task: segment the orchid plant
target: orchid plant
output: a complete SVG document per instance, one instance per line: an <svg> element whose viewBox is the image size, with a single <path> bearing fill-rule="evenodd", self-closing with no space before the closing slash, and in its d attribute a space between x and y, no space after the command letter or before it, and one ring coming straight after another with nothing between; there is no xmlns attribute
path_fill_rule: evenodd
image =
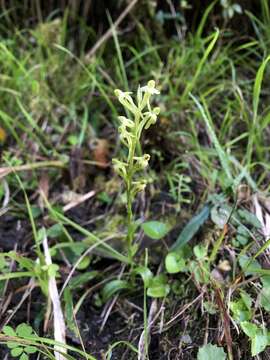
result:
<svg viewBox="0 0 270 360"><path fill-rule="evenodd" d="M134 235L137 228L132 209L132 205L137 194L145 189L147 181L143 176L137 174L147 168L150 158L150 154L138 154L140 145L140 141L143 130L147 130L152 125L156 123L160 108L156 107L152 108L150 102L152 95L159 94L159 92L156 88L154 80L150 80L145 87L138 87L136 101L134 102L131 92L124 92L119 89L115 90L115 94L120 102L130 115L130 119L124 116L119 116L120 125L118 129L120 136L121 143L128 149L127 157L123 160L113 159L114 168L116 172L124 181L126 190L127 212L127 233L126 237L128 252L128 256L131 263L137 248L134 242Z"/></svg>

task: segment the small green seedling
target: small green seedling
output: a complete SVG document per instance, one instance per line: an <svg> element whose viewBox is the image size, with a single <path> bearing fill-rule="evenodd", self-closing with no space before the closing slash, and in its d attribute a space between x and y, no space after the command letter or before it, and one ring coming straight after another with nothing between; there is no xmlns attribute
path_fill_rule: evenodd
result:
<svg viewBox="0 0 270 360"><path fill-rule="evenodd" d="M24 345L15 341L9 341L7 342L7 346L11 351L11 353L12 357L16 357L20 360L28 360L30 354L34 354L38 352L38 351L37 347L30 345ZM14 338L27 338L30 336L36 336L34 335L32 327L24 323L18 325L15 331L11 326L5 326L3 329L3 333L8 336Z"/></svg>
<svg viewBox="0 0 270 360"><path fill-rule="evenodd" d="M157 116L161 110L158 107L152 108L150 102L151 96L159 93L155 86L155 81L151 79L146 86L139 87L137 93L137 100L135 104L130 92L124 92L117 89L115 93L119 101L124 107L127 113L130 114L129 118L123 116L119 116L120 126L118 127L121 142L127 149L127 155L125 159L121 160L117 159L113 159L114 168L116 172L123 180L125 184L126 190L127 220L127 236L126 236L129 259L131 263L133 257L136 252L136 246L133 245L135 232L137 227L132 210L132 205L137 194L145 189L147 182L147 177L140 175L147 167L150 159L150 154L141 154L139 151L142 132L157 122Z"/></svg>
<svg viewBox="0 0 270 360"><path fill-rule="evenodd" d="M197 356L197 360L226 360L226 354L223 349L222 347L218 347L217 345L207 344L200 348Z"/></svg>

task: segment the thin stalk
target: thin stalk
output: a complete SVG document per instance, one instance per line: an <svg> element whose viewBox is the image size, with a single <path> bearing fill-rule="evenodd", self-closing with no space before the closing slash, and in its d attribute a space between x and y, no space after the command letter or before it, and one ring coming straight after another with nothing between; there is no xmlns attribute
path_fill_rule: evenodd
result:
<svg viewBox="0 0 270 360"><path fill-rule="evenodd" d="M135 121L134 133L134 137L132 141L131 148L129 149L128 162L128 168L126 184L127 196L127 236L128 254L129 260L132 265L132 260L133 254L132 247L134 232L134 220L132 208L133 199L132 190L132 182L134 171L134 158L136 149L137 137L138 130L139 116L136 116Z"/></svg>

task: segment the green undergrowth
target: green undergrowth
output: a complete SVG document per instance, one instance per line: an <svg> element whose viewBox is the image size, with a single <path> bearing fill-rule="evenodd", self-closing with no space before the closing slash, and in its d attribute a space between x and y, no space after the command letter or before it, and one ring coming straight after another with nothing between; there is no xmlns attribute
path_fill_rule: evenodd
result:
<svg viewBox="0 0 270 360"><path fill-rule="evenodd" d="M270 344L269 267L269 143L269 5L262 0L260 17L248 12L242 14L253 30L247 35L241 36L230 23L227 2L223 2L224 28L212 27L211 14L218 2L209 5L195 30L187 33L180 42L178 36L153 36L152 30L138 21L133 22L132 34L113 30L111 38L89 59L86 46L75 50L71 41L66 16L45 22L30 29L0 30L0 149L1 155L0 182L0 235L4 236L1 226L9 219L12 227L21 226L25 232L22 242L10 247L0 241L0 292L14 305L9 286L31 287L33 281L42 310L31 315L31 327L11 316L0 336L0 342L7 345L13 357L26 360L35 353L54 360L53 328L42 332L44 320L47 325L51 306L48 285L51 278L56 280L68 330L75 342L62 347L68 351L67 359L93 359L102 349L105 359L112 359L125 351L135 358L152 359L151 341L157 333L164 341L159 344L161 353L166 353L165 341L177 348L182 359L246 359L263 354ZM91 348L83 338L83 328L77 318L87 308L100 316L104 308L108 313L108 319L103 315L102 330L110 332L111 308L125 299L136 316L119 311L127 323L125 335L116 335L100 349ZM44 239L48 239L52 264L47 265L44 253ZM93 30L85 26L85 36L93 37ZM128 337L131 327L137 331L134 339ZM184 327L177 322L178 316L186 323ZM177 335L169 336L171 329L177 329ZM153 315L154 305L161 310ZM163 22L171 19L163 14ZM137 98L134 104L130 92Z"/></svg>

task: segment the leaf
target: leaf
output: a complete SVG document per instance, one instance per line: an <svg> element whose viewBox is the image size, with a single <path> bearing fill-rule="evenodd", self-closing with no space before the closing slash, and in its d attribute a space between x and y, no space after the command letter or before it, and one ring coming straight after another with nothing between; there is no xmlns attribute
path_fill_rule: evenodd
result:
<svg viewBox="0 0 270 360"><path fill-rule="evenodd" d="M150 284L150 282L153 277L153 274L149 268L144 266L140 266L136 268L135 268L134 272L142 277L144 284L147 288Z"/></svg>
<svg viewBox="0 0 270 360"><path fill-rule="evenodd" d="M241 298L236 301L234 301L230 302L229 306L231 311L232 311L234 320L240 323L244 322L251 319L252 315L251 307L247 307L248 303L245 302L248 300L243 300L243 298Z"/></svg>
<svg viewBox="0 0 270 360"><path fill-rule="evenodd" d="M258 273L256 271L261 269L261 266L257 260L253 259L252 259L246 255L242 254L244 255L239 255L238 262L239 260L239 264L242 270L244 270L245 274L246 275L250 275Z"/></svg>
<svg viewBox="0 0 270 360"><path fill-rule="evenodd" d="M203 245L196 245L193 250L194 254L198 260L200 260L206 257L207 255L207 247Z"/></svg>
<svg viewBox="0 0 270 360"><path fill-rule="evenodd" d="M194 97L191 93L190 96L192 98L201 114L202 117L206 125L209 136L215 148L217 154L219 158L220 162L228 180L231 182L232 178L233 178L231 173L230 166L230 162L228 156L225 152L221 145L215 132L215 130L209 113L206 104L206 103L203 99L203 107L196 97Z"/></svg>
<svg viewBox="0 0 270 360"><path fill-rule="evenodd" d="M255 356L263 351L265 351L264 350L268 344L268 338L266 334L260 333L256 333L256 334L251 340L251 350L252 356Z"/></svg>
<svg viewBox="0 0 270 360"><path fill-rule="evenodd" d="M184 270L185 268L185 261L181 255L182 254L180 254L176 252L172 252L168 253L165 259L165 265L167 272L172 274L177 273Z"/></svg>
<svg viewBox="0 0 270 360"><path fill-rule="evenodd" d="M256 325L247 321L244 321L240 323L240 325L243 331L247 336L251 338L255 337L255 336L259 329Z"/></svg>
<svg viewBox="0 0 270 360"><path fill-rule="evenodd" d="M33 346L26 346L25 348L24 346L24 351L28 354L33 354L37 352L38 351L37 347Z"/></svg>
<svg viewBox="0 0 270 360"><path fill-rule="evenodd" d="M7 265L7 263L4 257L4 255L3 257L0 253L0 270L3 270Z"/></svg>
<svg viewBox="0 0 270 360"><path fill-rule="evenodd" d="M197 355L197 360L226 360L226 353L225 353L223 348L221 347L217 347L217 345L207 344L200 348Z"/></svg>
<svg viewBox="0 0 270 360"><path fill-rule="evenodd" d="M244 209L240 209L242 210L238 210L238 212L239 216L249 224L259 229L261 229L262 225L256 216L252 213Z"/></svg>
<svg viewBox="0 0 270 360"><path fill-rule="evenodd" d="M63 228L61 224L59 223L57 223L53 225L48 229L47 230L47 236L51 238L59 238L63 233Z"/></svg>
<svg viewBox="0 0 270 360"><path fill-rule="evenodd" d="M123 280L115 279L117 280L113 280L107 283L102 290L102 297L104 301L105 302L111 298L114 294L122 290L126 289L130 289L131 287L130 283L124 280Z"/></svg>
<svg viewBox="0 0 270 360"><path fill-rule="evenodd" d="M17 357L21 355L23 351L23 348L17 347L11 350L11 354L13 357Z"/></svg>
<svg viewBox="0 0 270 360"><path fill-rule="evenodd" d="M239 13L240 15L242 12L242 7L238 4L233 4L232 6L235 12Z"/></svg>
<svg viewBox="0 0 270 360"><path fill-rule="evenodd" d="M244 246L248 243L249 239L246 237L241 235L238 235L237 234L236 239L240 244Z"/></svg>
<svg viewBox="0 0 270 360"><path fill-rule="evenodd" d="M261 92L261 87L264 75L264 72L267 64L270 60L270 56L268 56L263 62L260 67L256 75L256 77L253 89L253 115L255 119L256 119L258 111L259 100Z"/></svg>
<svg viewBox="0 0 270 360"><path fill-rule="evenodd" d="M15 251L11 251L5 254L5 255L19 263L19 264L21 267L26 269L30 271L34 271L33 270L35 266L35 262L32 260L25 257L18 255Z"/></svg>
<svg viewBox="0 0 270 360"><path fill-rule="evenodd" d="M76 276L72 278L69 282L69 287L70 289L74 289L79 287L92 280L93 279L98 276L98 271L89 271L91 272L86 272L82 274Z"/></svg>
<svg viewBox="0 0 270 360"><path fill-rule="evenodd" d="M251 310L252 303L252 299L251 297L246 291L242 290L241 289L240 295L247 309Z"/></svg>
<svg viewBox="0 0 270 360"><path fill-rule="evenodd" d="M7 342L7 346L10 350L11 349L18 347L18 343L9 341Z"/></svg>
<svg viewBox="0 0 270 360"><path fill-rule="evenodd" d="M13 349L12 348L11 352L10 352L13 357L16 357L21 355L23 351L23 348L17 347Z"/></svg>
<svg viewBox="0 0 270 360"><path fill-rule="evenodd" d="M199 230L202 225L206 222L209 217L210 213L210 207L209 205L205 205L200 212L191 219L185 226L178 237L175 243L171 246L170 250L177 251L181 248L192 239Z"/></svg>
<svg viewBox="0 0 270 360"><path fill-rule="evenodd" d="M214 206L211 210L211 220L221 229L223 229L229 218L232 210L233 209L225 204L221 205L223 206L218 205Z"/></svg>
<svg viewBox="0 0 270 360"><path fill-rule="evenodd" d="M20 324L16 327L16 333L19 337L26 338L30 336L32 336L33 329L32 328L32 327L24 323Z"/></svg>
<svg viewBox="0 0 270 360"><path fill-rule="evenodd" d="M56 277L57 273L59 269L59 266L56 264L50 264L48 267L48 276L51 277Z"/></svg>
<svg viewBox="0 0 270 360"><path fill-rule="evenodd" d="M8 326L4 326L3 329L3 333L8 336L12 337L16 337L16 333L13 329L12 327Z"/></svg>
<svg viewBox="0 0 270 360"><path fill-rule="evenodd" d="M205 311L210 314L213 315L217 313L217 306L213 303L209 301L205 301L203 304Z"/></svg>
<svg viewBox="0 0 270 360"><path fill-rule="evenodd" d="M162 238L169 232L169 228L168 225L162 222L156 221L150 221L142 224L141 226L145 234L152 239L156 240L160 240Z"/></svg>
<svg viewBox="0 0 270 360"><path fill-rule="evenodd" d="M91 257L87 256L83 257L82 259L77 266L78 271L79 270L83 270L87 268L90 264L91 260Z"/></svg>
<svg viewBox="0 0 270 360"><path fill-rule="evenodd" d="M29 358L27 354L23 353L20 357L20 360L29 360Z"/></svg>
<svg viewBox="0 0 270 360"><path fill-rule="evenodd" d="M261 291L259 295L260 304L266 311L270 311L270 287L264 287Z"/></svg>
<svg viewBox="0 0 270 360"><path fill-rule="evenodd" d="M190 261L189 265L189 269L191 273L193 273L196 282L203 284L207 284L208 283L210 279L209 274L210 276L210 272L209 263L205 261L201 263L199 263L196 261Z"/></svg>
<svg viewBox="0 0 270 360"><path fill-rule="evenodd" d="M76 334L76 326L74 322L73 309L73 302L72 295L70 289L70 287L66 287L64 291L64 295L65 311L65 317L67 322L68 328Z"/></svg>
<svg viewBox="0 0 270 360"><path fill-rule="evenodd" d="M264 287L270 287L270 276L268 275L264 275L266 276L262 276L261 279L263 286Z"/></svg>
<svg viewBox="0 0 270 360"><path fill-rule="evenodd" d="M164 297L168 295L170 291L170 287L167 283L167 277L163 274L155 276L155 277L151 279L150 285L147 291L147 295L154 298L160 298Z"/></svg>

